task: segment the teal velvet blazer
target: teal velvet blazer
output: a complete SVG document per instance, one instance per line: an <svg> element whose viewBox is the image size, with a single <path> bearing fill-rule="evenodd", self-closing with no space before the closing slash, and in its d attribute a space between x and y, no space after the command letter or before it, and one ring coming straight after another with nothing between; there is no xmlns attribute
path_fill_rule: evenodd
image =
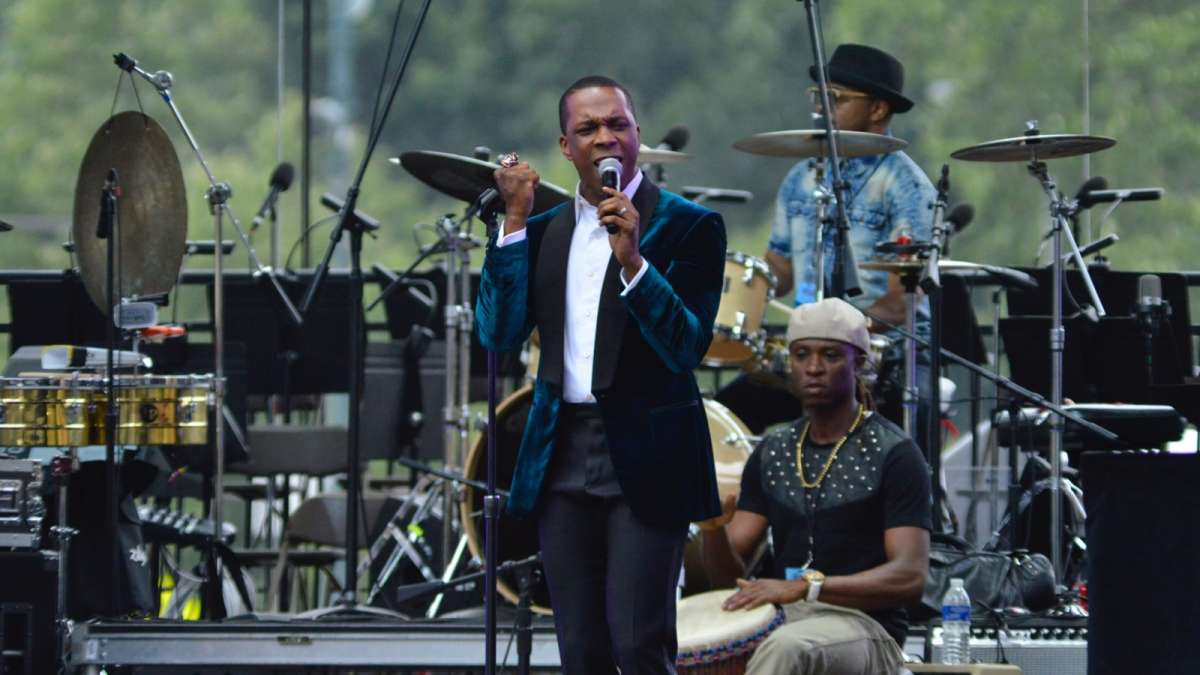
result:
<svg viewBox="0 0 1200 675"><path fill-rule="evenodd" d="M600 301L592 388L599 404L618 482L633 513L649 523L672 525L713 517L720 513L711 443L704 408L693 372L708 348L722 289L726 243L724 224L719 214L657 187L646 176L633 199L641 220L640 250L649 267L638 283L624 298L615 256L610 257ZM530 411L518 454L507 508L510 515L527 515L535 511L555 444L558 413L562 399L563 346L567 257L575 218L573 200L528 220L526 241L500 248L489 241L476 308L476 324L482 345L499 353L519 349L537 327L542 351Z"/></svg>

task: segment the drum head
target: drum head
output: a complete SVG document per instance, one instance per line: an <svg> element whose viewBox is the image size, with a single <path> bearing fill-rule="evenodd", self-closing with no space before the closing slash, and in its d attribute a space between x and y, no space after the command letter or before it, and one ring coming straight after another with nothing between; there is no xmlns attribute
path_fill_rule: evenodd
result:
<svg viewBox="0 0 1200 675"><path fill-rule="evenodd" d="M517 456L532 401L532 386L524 386L502 401L496 410L497 444L497 470L496 481L498 486L511 486ZM498 562L522 560L539 552L537 529L530 520L519 520L508 516L502 509L498 522ZM461 515L470 550L481 561L484 556L483 492L467 486L462 493ZM487 430L474 445L466 461L465 474L470 479L481 482L486 481L487 461ZM514 574L500 574L497 579L497 589L500 595L514 604L519 601L518 584ZM543 579L532 591L533 611L543 614L552 614L549 593Z"/></svg>
<svg viewBox="0 0 1200 675"><path fill-rule="evenodd" d="M677 612L677 626L678 648L681 657L688 653L738 644L756 638L761 639L771 628L780 610L773 605L766 605L750 610L726 611L722 609L722 602L735 593L737 589L723 589L708 592L686 598L680 602Z"/></svg>

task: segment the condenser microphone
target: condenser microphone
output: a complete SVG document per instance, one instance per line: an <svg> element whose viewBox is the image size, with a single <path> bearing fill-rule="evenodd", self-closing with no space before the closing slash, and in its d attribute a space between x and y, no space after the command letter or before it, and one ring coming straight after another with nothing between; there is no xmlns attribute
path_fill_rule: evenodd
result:
<svg viewBox="0 0 1200 675"><path fill-rule="evenodd" d="M602 186L614 189L619 189L621 178L621 165L619 160L609 157L600 161L598 165L598 169L601 179ZM605 226L609 234L616 234L619 229L617 226L609 224Z"/></svg>

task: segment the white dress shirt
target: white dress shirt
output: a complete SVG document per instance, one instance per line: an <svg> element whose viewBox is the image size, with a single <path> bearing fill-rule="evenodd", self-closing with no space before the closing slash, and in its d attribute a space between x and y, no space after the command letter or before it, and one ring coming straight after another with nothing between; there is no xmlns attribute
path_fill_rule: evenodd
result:
<svg viewBox="0 0 1200 675"><path fill-rule="evenodd" d="M567 268L564 340L564 368L563 399L572 403L596 402L591 390L599 303L605 275L612 253L606 229L599 221L596 207L587 202L581 195L577 184L575 202L576 221L571 240ZM525 228L500 237L496 245L502 247L525 240ZM640 169L621 192L631 199L642 182L643 175ZM644 260L642 266L632 280L627 283L619 272L618 277L625 286L622 295L628 293L643 276L649 264Z"/></svg>

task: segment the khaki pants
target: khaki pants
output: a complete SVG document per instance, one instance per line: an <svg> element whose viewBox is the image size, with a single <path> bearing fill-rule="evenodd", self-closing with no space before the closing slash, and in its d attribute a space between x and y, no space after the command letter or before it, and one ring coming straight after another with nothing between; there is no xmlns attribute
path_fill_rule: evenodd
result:
<svg viewBox="0 0 1200 675"><path fill-rule="evenodd" d="M758 646L747 666L746 675L895 675L904 663L902 650L878 623L860 611L819 602L798 602L784 606L787 621Z"/></svg>

